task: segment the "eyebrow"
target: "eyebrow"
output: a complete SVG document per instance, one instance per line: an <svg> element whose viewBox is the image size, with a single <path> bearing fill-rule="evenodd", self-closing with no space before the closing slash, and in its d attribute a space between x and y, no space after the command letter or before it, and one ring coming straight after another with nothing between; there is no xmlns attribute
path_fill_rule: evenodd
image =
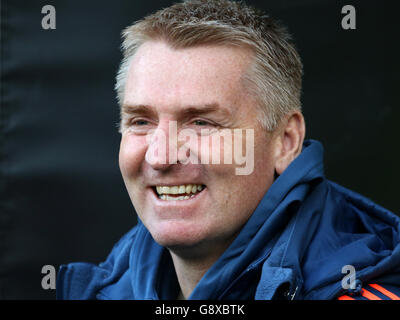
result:
<svg viewBox="0 0 400 320"><path fill-rule="evenodd" d="M124 104L121 109L121 113L132 114L137 114L151 116L155 116L156 114L153 107L152 107L148 105L134 105Z"/></svg>
<svg viewBox="0 0 400 320"><path fill-rule="evenodd" d="M211 104L199 105L189 105L181 109L176 110L180 112L182 117L197 115L203 115L212 113L216 113L222 116L226 117L231 115L231 112L226 108L221 107L218 103L209 103ZM150 116L156 117L155 107L143 104L136 105L124 104L122 107L121 112L129 114L136 114Z"/></svg>
<svg viewBox="0 0 400 320"><path fill-rule="evenodd" d="M226 117L231 115L231 112L226 108L221 107L218 103L210 103L212 104L208 104L200 106L193 105L185 107L182 111L183 115L186 116L199 115L203 115L213 113L219 114Z"/></svg>

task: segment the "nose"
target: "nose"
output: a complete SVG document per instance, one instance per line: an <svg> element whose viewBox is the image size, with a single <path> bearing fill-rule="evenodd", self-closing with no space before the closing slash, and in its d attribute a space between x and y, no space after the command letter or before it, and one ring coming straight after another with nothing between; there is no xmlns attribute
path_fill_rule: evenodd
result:
<svg viewBox="0 0 400 320"><path fill-rule="evenodd" d="M160 121L158 126L153 132L148 134L146 138L147 138L148 147L146 153L145 158L152 168L156 170L166 170L173 165L177 163L177 152L178 148L177 129L177 125L176 121L170 120L166 120L164 121Z"/></svg>

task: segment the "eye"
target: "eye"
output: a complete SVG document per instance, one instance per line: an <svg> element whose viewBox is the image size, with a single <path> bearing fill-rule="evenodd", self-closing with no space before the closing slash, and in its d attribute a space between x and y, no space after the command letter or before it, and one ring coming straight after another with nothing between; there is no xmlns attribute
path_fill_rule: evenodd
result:
<svg viewBox="0 0 400 320"><path fill-rule="evenodd" d="M154 127L154 123L151 119L135 117L133 117L129 119L125 119L123 122L123 127L128 130L128 132L139 135L146 134L148 133L150 129Z"/></svg>
<svg viewBox="0 0 400 320"><path fill-rule="evenodd" d="M132 125L137 126L144 126L149 124L150 123L146 120L140 119L136 120L135 120L131 122Z"/></svg>
<svg viewBox="0 0 400 320"><path fill-rule="evenodd" d="M208 122L203 120L196 120L192 122L197 126L205 126L210 125L212 124Z"/></svg>

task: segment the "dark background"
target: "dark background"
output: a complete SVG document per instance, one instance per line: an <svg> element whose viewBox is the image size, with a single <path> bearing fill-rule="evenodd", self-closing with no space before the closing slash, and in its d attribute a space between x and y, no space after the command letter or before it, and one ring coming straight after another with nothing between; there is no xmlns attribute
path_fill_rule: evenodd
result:
<svg viewBox="0 0 400 320"><path fill-rule="evenodd" d="M170 5L172 1L39 1L1 0L1 98L0 121L0 299L54 299L56 290L42 290L42 265L55 265L76 261L100 262L104 259L116 241L136 223L135 213L124 187L118 166L119 135L117 131L118 107L113 89L115 76L120 60L120 32L125 26L155 10ZM381 205L399 214L398 184L400 180L398 131L397 126L400 118L398 98L399 52L398 48L399 24L393 2L376 0L342 1L299 0L295 1L249 1L285 23L293 35L304 64L303 108L307 124L307 137L322 141L325 147L326 174L328 178L367 196ZM357 30L342 30L341 25L341 8L348 3L357 9ZM46 3L56 7L56 30L43 30L41 9Z"/></svg>

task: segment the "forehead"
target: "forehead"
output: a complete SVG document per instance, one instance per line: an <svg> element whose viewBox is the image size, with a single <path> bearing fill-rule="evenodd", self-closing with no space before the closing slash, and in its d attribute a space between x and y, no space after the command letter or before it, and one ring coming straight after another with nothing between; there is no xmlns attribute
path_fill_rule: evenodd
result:
<svg viewBox="0 0 400 320"><path fill-rule="evenodd" d="M192 48L174 49L163 42L146 42L140 47L130 63L125 89L124 104L133 105L151 105L168 108L178 108L184 105L207 105L211 104L232 105L243 99L246 94L243 85L243 77L251 62L251 53L248 49L218 46L200 46Z"/></svg>

